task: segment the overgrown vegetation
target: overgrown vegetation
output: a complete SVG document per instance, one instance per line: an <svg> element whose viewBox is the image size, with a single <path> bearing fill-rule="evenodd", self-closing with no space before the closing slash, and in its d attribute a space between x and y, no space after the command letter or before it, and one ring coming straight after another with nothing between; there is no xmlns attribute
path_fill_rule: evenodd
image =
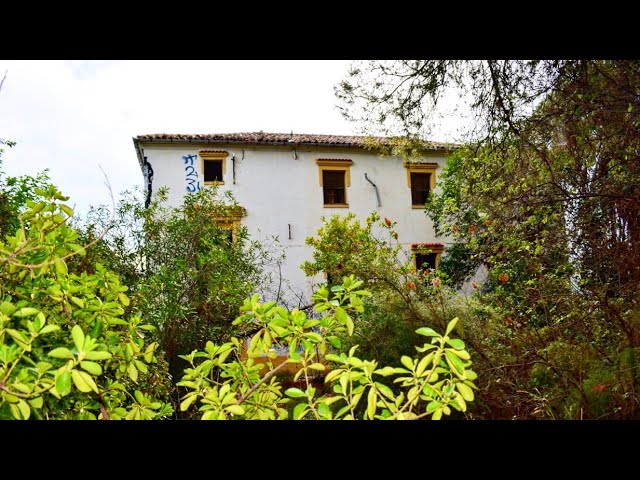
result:
<svg viewBox="0 0 640 480"><path fill-rule="evenodd" d="M475 136L449 160L439 179L441 193L431 196L427 210L441 235L449 235L456 243L442 263L443 271L457 286L481 264L488 269L488 277L476 295L477 304L465 324L465 337L478 355L482 408L475 413L485 418L637 418L639 413L637 356L639 352L640 310L637 296L640 278L640 63L636 61L409 61L389 63L371 62L361 66L337 89L345 102L345 113L353 118L368 116L403 129L411 138L429 124L430 114L445 88L460 87L480 120L473 125ZM376 82L369 81L371 72L377 73Z"/></svg>

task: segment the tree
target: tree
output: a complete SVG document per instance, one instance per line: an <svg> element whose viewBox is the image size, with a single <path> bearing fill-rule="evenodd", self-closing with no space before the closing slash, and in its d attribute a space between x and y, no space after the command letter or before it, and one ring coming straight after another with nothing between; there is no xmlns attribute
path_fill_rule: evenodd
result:
<svg viewBox="0 0 640 480"><path fill-rule="evenodd" d="M120 273L131 289L132 310L157 328L154 335L166 357L172 377L178 379L186 365L179 355L203 347L207 341L221 342L233 333L232 323L245 298L252 293L261 280L262 264L269 259L269 252L258 242L250 239L245 227L232 228L224 223L233 212L239 213L240 208L229 193L223 196L217 189L209 188L186 197L183 205L178 208L167 207L166 202L167 189L160 190L147 209L141 196L125 192L116 208L114 226L96 246L88 252L88 259L78 259L78 268L84 269L97 261ZM105 207L97 207L90 211L87 226L83 227L83 240L88 241L111 222L111 210Z"/></svg>
<svg viewBox="0 0 640 480"><path fill-rule="evenodd" d="M555 417L627 417L637 415L638 369L636 365L640 336L637 295L640 273L640 169L640 61L409 61L401 62L371 62L352 71L350 78L336 89L346 115L353 119L368 117L409 135L416 142L430 120L439 98L447 87L456 88L467 97L477 120L469 130L469 143L447 163L440 195L433 195L427 209L442 233L457 237L458 256L443 262L443 268L467 267L458 280L480 263L489 268L489 282L483 287L484 317L498 323L492 334L494 362L504 366L494 371L502 380L502 391L483 397L496 400L492 408L499 415L545 415ZM493 376L480 374L489 382Z"/></svg>
<svg viewBox="0 0 640 480"><path fill-rule="evenodd" d="M0 148L0 238L7 234L12 235L20 226L19 216L27 207L27 201L34 201L37 196L34 192L36 188L45 189L50 185L50 181L47 169L34 177L28 175L15 177L6 175L2 169L2 154L5 148ZM9 140L0 139L0 146L14 147L16 143Z"/></svg>
<svg viewBox="0 0 640 480"><path fill-rule="evenodd" d="M315 311L324 315L319 319L309 319L303 311L296 309L290 312L272 302L261 304L256 295L245 301L241 309L243 313L234 323L240 325L250 339L246 358L241 358L242 342L234 336L224 344L207 343L204 351L195 351L183 357L191 363L179 385L189 389L179 408L185 411L198 404L203 419L289 419L288 405L293 419L417 419L430 417L435 420L452 413L452 409L464 412L474 396L476 374L470 369L471 361L463 341L449 337L459 320L449 322L444 337L427 327L417 329L416 334L431 338L431 342L415 348L421 354L418 359L403 355L400 367L378 368L378 361L363 360L355 356L357 345L345 352L330 353L330 345L334 345L338 335L345 333L350 336L355 329L352 315L363 310L361 298L370 294L361 289L363 282L344 276L342 284L329 288L321 287L314 295ZM302 379L302 388L292 387L283 392L276 373L289 363L299 367L294 380ZM330 391L319 390L311 381L314 373L327 371L333 365L324 378L325 388L332 387ZM404 391L397 393L376 379L393 375ZM287 361L276 365L271 361L278 356L274 346L287 348L289 355ZM261 356L265 358L265 364L254 361Z"/></svg>
<svg viewBox="0 0 640 480"><path fill-rule="evenodd" d="M74 212L64 202L69 199L52 186L45 190L37 189L30 193L37 201L27 200L27 209L19 215L20 226L14 235L9 235L0 241L0 418L30 419L142 419L164 418L172 413L170 405L154 398L167 396L168 376L163 364L156 357L157 343L145 341L145 337L153 327L142 323L140 316L126 315L124 309L131 302L117 275L98 264L93 265L92 273L83 272L76 274L69 271L67 260L77 255L85 255L85 248L78 243L78 233L67 224Z"/></svg>

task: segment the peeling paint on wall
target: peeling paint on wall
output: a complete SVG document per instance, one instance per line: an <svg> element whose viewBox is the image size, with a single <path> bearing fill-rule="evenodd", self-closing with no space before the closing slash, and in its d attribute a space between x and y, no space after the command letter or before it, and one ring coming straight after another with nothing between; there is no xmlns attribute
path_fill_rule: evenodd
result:
<svg viewBox="0 0 640 480"><path fill-rule="evenodd" d="M194 165L194 161L197 157L197 155L190 154L192 155L186 155L182 157L184 162L185 168L185 173L186 191L190 193L194 193L200 191L201 187L200 185L198 172Z"/></svg>

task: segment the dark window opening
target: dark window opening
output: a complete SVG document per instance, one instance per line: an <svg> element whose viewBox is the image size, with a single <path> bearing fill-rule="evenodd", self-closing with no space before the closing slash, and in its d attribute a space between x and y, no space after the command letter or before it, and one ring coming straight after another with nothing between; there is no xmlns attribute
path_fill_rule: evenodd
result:
<svg viewBox="0 0 640 480"><path fill-rule="evenodd" d="M430 190L430 181L431 173L426 173L410 172L411 182L411 186L412 206L424 206L428 198Z"/></svg>
<svg viewBox="0 0 640 480"><path fill-rule="evenodd" d="M233 230L229 229L230 230L225 230L225 236L229 243L233 243Z"/></svg>
<svg viewBox="0 0 640 480"><path fill-rule="evenodd" d="M415 254L416 270L436 270L436 253L425 254L417 253Z"/></svg>
<svg viewBox="0 0 640 480"><path fill-rule="evenodd" d="M204 182L223 182L222 167L222 160L204 160Z"/></svg>
<svg viewBox="0 0 640 480"><path fill-rule="evenodd" d="M324 203L325 205L338 204L346 204L345 185L345 171L341 171L323 170L323 187Z"/></svg>

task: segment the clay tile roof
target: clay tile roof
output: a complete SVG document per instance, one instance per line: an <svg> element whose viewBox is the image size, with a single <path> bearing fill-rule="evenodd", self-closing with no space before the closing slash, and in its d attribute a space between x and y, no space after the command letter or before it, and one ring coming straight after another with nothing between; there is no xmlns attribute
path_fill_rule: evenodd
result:
<svg viewBox="0 0 640 480"><path fill-rule="evenodd" d="M259 132L243 132L239 133L184 134L171 134L163 133L139 135L133 141L142 142L208 143L219 144L271 144L278 145L287 144L354 147L364 147L369 139L388 144L389 137L381 137L308 134L274 133ZM453 144L427 141L428 145L435 150L449 150L455 147Z"/></svg>

